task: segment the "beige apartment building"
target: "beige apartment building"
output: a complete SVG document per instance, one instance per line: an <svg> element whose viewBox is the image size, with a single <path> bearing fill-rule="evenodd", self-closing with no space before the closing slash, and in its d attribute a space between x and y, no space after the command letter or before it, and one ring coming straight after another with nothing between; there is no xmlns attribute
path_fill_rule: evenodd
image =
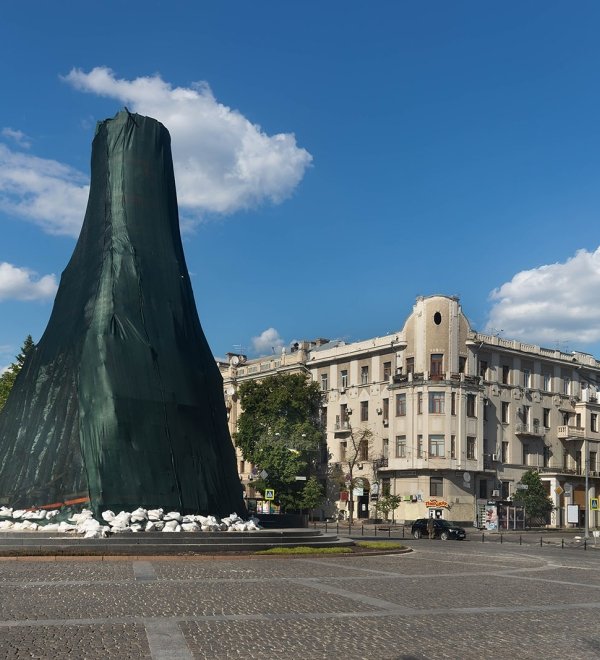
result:
<svg viewBox="0 0 600 660"><path fill-rule="evenodd" d="M319 341L299 343L291 353L240 362L245 358L233 355L221 364L232 434L240 411L235 394L238 383L248 378L259 378L281 370L303 371L320 385L323 395L323 417L332 467L345 476L360 429L370 429L371 439L360 447L354 471L354 511L358 517L373 516L377 498L386 491L402 497L394 516L399 521L434 515L455 521L482 523L488 501L510 501L525 470L537 469L556 507L551 520L552 526L563 526L578 507L580 524L587 510L590 526L596 526L596 512L588 509L600 485L598 458L600 404L597 398L597 385L600 381L600 363L588 354L561 352L473 331L456 297L438 295L418 298L402 329L393 334L352 343ZM349 506L343 487L333 497L335 508L344 514ZM240 477L246 482L252 469L240 459ZM589 491L585 493L585 471L588 475Z"/></svg>

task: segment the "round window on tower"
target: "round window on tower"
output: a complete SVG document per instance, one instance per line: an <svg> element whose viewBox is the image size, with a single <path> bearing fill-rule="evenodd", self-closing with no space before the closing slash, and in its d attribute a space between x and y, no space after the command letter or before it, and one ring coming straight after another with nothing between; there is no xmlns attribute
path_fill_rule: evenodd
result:
<svg viewBox="0 0 600 660"><path fill-rule="evenodd" d="M435 313L433 319L435 324L438 325L440 325L442 321L442 317L440 312L438 311L436 312Z"/></svg>

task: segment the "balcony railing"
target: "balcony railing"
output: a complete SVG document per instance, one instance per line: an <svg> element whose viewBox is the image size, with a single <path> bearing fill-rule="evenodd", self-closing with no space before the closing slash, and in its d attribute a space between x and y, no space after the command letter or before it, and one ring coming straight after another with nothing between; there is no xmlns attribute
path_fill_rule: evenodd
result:
<svg viewBox="0 0 600 660"><path fill-rule="evenodd" d="M339 421L341 422L336 422L334 426L334 431L349 431L350 429L350 422L348 421Z"/></svg>
<svg viewBox="0 0 600 660"><path fill-rule="evenodd" d="M557 427L557 437L560 439L581 439L585 437L585 430L580 427L574 427L566 425Z"/></svg>
<svg viewBox="0 0 600 660"><path fill-rule="evenodd" d="M544 427L538 424L532 424L520 423L515 425L515 435L522 435L543 437L544 435Z"/></svg>

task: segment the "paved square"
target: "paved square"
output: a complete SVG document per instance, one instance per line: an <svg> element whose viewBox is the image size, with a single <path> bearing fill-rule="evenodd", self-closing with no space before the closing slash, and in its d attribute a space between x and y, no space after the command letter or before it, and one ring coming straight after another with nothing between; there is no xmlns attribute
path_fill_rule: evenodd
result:
<svg viewBox="0 0 600 660"><path fill-rule="evenodd" d="M0 560L0 658L146 658L150 659L235 658L274 660L281 658L323 659L510 658L600 658L600 550L435 541L406 541L415 551L409 554L367 557L315 556L293 559L259 557L216 559L191 558L16 560Z"/></svg>

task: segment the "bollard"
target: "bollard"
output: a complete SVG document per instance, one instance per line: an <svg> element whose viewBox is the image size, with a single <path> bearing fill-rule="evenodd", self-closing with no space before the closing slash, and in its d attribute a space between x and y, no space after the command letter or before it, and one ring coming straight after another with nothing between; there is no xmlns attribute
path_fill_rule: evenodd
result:
<svg viewBox="0 0 600 660"><path fill-rule="evenodd" d="M403 525L402 530L402 537L404 540L405 536L405 528Z"/></svg>
<svg viewBox="0 0 600 660"><path fill-rule="evenodd" d="M328 528L328 523L326 519L325 524L325 531L327 534Z"/></svg>
<svg viewBox="0 0 600 660"><path fill-rule="evenodd" d="M391 526L389 526L388 529L388 539L391 535Z"/></svg>
<svg viewBox="0 0 600 660"><path fill-rule="evenodd" d="M561 539L561 548L564 549L564 539L565 538Z"/></svg>
<svg viewBox="0 0 600 660"><path fill-rule="evenodd" d="M543 537L540 537L540 547L544 546L543 545Z"/></svg>
<svg viewBox="0 0 600 660"><path fill-rule="evenodd" d="M361 527L361 536L364 536L364 523Z"/></svg>
<svg viewBox="0 0 600 660"><path fill-rule="evenodd" d="M484 533L482 533L482 544L484 541Z"/></svg>
<svg viewBox="0 0 600 660"><path fill-rule="evenodd" d="M339 534L339 522L336 522L336 534L340 535Z"/></svg>
<svg viewBox="0 0 600 660"><path fill-rule="evenodd" d="M502 545L503 541L503 536L501 532L500 537L500 542Z"/></svg>
<svg viewBox="0 0 600 660"><path fill-rule="evenodd" d="M519 539L519 545L522 545L522 537L520 534Z"/></svg>
<svg viewBox="0 0 600 660"><path fill-rule="evenodd" d="M584 538L584 550L587 550L587 539Z"/></svg>
<svg viewBox="0 0 600 660"><path fill-rule="evenodd" d="M377 535L377 525L375 525L375 538Z"/></svg>

